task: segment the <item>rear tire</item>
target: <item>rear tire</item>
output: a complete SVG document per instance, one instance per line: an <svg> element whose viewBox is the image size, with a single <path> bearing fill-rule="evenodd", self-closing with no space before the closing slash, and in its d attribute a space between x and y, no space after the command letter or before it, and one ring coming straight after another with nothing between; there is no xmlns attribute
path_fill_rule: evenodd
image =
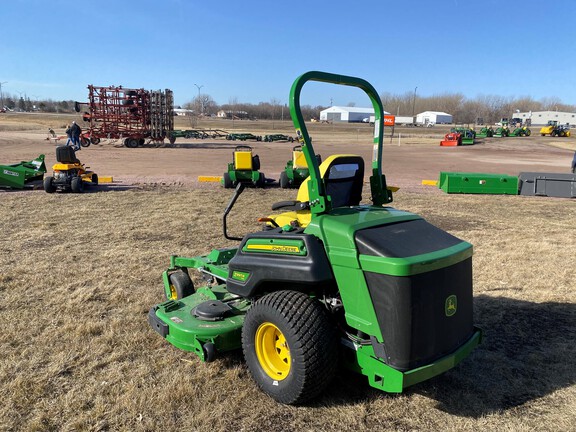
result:
<svg viewBox="0 0 576 432"><path fill-rule="evenodd" d="M290 181L285 171L282 171L280 177L280 187L284 189L289 188L290 186Z"/></svg>
<svg viewBox="0 0 576 432"><path fill-rule="evenodd" d="M129 148L137 148L139 144L139 142L137 139L133 138L129 138L125 140L125 146Z"/></svg>
<svg viewBox="0 0 576 432"><path fill-rule="evenodd" d="M99 182L98 175L96 174L92 174L91 181L93 185L98 185L98 180Z"/></svg>
<svg viewBox="0 0 576 432"><path fill-rule="evenodd" d="M314 300L304 293L293 291L278 291L261 297L247 312L242 330L242 346L247 365L254 380L264 392L279 402L287 404L301 404L319 395L328 385L334 376L337 367L338 351L338 342L335 328L331 323L326 310L319 301Z"/></svg>
<svg viewBox="0 0 576 432"><path fill-rule="evenodd" d="M82 137L80 139L80 143L82 147L89 147L91 143L90 139Z"/></svg>
<svg viewBox="0 0 576 432"><path fill-rule="evenodd" d="M43 185L45 192L49 193L53 193L56 191L56 187L53 184L53 178L52 176L48 176L43 179Z"/></svg>
<svg viewBox="0 0 576 432"><path fill-rule="evenodd" d="M223 174L223 178L224 188L233 188L233 183L231 179L230 174L227 172Z"/></svg>
<svg viewBox="0 0 576 432"><path fill-rule="evenodd" d="M255 184L257 187L264 188L266 183L266 179L264 173L259 172L259 177Z"/></svg>

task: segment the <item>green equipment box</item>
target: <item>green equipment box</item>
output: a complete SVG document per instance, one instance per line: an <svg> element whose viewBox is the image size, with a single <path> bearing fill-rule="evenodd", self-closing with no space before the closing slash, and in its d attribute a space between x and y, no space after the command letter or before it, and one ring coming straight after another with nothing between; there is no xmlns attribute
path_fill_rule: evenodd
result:
<svg viewBox="0 0 576 432"><path fill-rule="evenodd" d="M502 174L472 173L444 172L440 172L438 186L441 189L446 193L506 194L513 195L518 195L518 177Z"/></svg>

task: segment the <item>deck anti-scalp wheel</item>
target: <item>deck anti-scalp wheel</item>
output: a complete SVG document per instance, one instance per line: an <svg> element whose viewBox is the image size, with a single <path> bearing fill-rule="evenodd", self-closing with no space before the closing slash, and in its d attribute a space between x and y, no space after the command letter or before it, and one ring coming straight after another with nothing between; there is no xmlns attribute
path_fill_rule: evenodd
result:
<svg viewBox="0 0 576 432"><path fill-rule="evenodd" d="M194 286L192 281L188 274L181 270L177 271L169 275L169 288L170 292L165 294L168 300L178 300L188 296L195 292Z"/></svg>
<svg viewBox="0 0 576 432"><path fill-rule="evenodd" d="M252 377L263 391L279 402L287 404L300 404L320 394L330 382L334 375L338 361L336 333L328 315L321 303L300 292L292 291L279 291L267 295L258 300L247 313L242 332L242 344L245 358Z"/></svg>

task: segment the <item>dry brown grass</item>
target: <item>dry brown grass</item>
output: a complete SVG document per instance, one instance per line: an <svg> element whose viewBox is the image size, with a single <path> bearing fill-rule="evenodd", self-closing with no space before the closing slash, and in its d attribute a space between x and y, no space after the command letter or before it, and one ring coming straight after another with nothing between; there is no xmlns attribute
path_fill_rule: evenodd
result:
<svg viewBox="0 0 576 432"><path fill-rule="evenodd" d="M96 193L47 195L43 192L0 192L2 231L0 242L0 317L2 322L0 376L0 431L101 430L122 431L191 430L197 431L458 430L533 430L546 431L573 430L576 419L575 317L576 309L574 253L576 249L576 207L573 200L501 196L447 196L438 191L426 194L397 193L395 206L422 214L431 222L475 244L475 322L485 330L485 342L470 358L443 376L417 386L402 395L390 395L371 389L362 377L341 370L324 395L306 407L281 406L257 390L248 373L240 353L228 354L209 364L171 346L148 327L146 314L151 306L163 300L160 276L172 253L192 255L230 244L221 237L220 215L229 195L216 186L193 190L156 189L119 191L111 189ZM275 189L246 191L233 211L231 229L237 233L259 229L254 217L268 215L271 203L291 197L293 192Z"/></svg>

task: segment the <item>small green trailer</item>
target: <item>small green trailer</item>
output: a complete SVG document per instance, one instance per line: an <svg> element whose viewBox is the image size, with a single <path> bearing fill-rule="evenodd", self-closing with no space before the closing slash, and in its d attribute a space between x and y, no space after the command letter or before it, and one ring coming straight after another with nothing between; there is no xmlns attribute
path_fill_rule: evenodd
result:
<svg viewBox="0 0 576 432"><path fill-rule="evenodd" d="M5 187L18 189L22 189L26 187L33 187L35 183L42 184L43 176L47 172L44 160L46 155L42 154L38 157L30 161L21 161L20 163L8 165L0 165L0 187Z"/></svg>
<svg viewBox="0 0 576 432"><path fill-rule="evenodd" d="M483 194L497 194L518 195L518 177L504 174L470 173L452 172L440 172L439 176L438 187L446 193Z"/></svg>

